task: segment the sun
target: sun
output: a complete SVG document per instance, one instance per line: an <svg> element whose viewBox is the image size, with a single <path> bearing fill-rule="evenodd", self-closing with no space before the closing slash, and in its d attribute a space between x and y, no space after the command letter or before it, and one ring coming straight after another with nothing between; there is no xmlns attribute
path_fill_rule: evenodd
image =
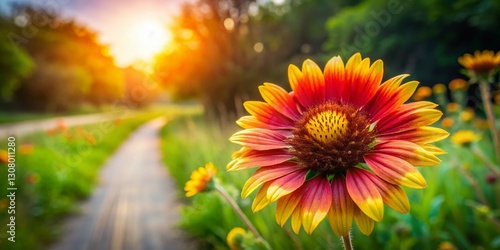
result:
<svg viewBox="0 0 500 250"><path fill-rule="evenodd" d="M152 61L155 55L162 51L169 42L171 40L171 36L165 24L155 20L145 20L147 19L135 22L130 31L131 39L131 49L130 53L134 53L139 60L143 60L147 62Z"/></svg>

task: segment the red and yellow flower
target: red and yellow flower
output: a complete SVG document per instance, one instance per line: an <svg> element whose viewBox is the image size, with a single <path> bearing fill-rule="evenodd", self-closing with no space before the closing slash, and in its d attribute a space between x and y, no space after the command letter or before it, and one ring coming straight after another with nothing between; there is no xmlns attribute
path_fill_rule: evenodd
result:
<svg viewBox="0 0 500 250"><path fill-rule="evenodd" d="M186 192L186 197L190 197L195 195L208 189L208 185L213 181L213 178L217 172L216 169L212 163L207 163L204 167L200 167L196 170L191 173L190 179L185 185L184 189Z"/></svg>
<svg viewBox="0 0 500 250"><path fill-rule="evenodd" d="M276 219L282 227L291 216L291 227L296 234L302 226L309 235L327 215L332 229L339 235L344 236L348 234L354 219L363 234L370 234L376 221L381 221L384 214L384 203L400 213L408 213L410 208L409 200L400 186L423 189L428 184L415 166L431 166L439 163L438 155L445 152L431 144L447 137L448 133L441 129L427 126L439 120L442 115L434 103L425 101L404 104L411 97L418 85L416 81L401 83L409 75L399 75L381 83L383 75L383 62L378 60L371 64L369 58L363 59L358 52L345 63L338 55L329 60L323 72L312 60L305 60L301 69L291 64L288 74L292 92L270 83L265 83L259 89L265 102L249 101L243 104L250 115L241 117L237 122L244 130L235 133L229 140L240 145L241 149L233 154L233 159L227 166L227 171L232 171L259 167L244 185L241 197L247 197L260 186L252 206L255 212L277 200Z"/></svg>
<svg viewBox="0 0 500 250"><path fill-rule="evenodd" d="M458 62L468 70L475 74L480 75L490 75L496 71L500 64L500 52L495 53L495 52L489 50L485 50L481 52L476 50L473 55L467 53L458 59Z"/></svg>

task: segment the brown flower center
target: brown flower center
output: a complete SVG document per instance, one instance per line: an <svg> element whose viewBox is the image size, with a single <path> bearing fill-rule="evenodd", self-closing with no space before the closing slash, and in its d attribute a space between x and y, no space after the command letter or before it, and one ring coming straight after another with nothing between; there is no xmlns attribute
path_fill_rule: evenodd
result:
<svg viewBox="0 0 500 250"><path fill-rule="evenodd" d="M291 153L295 156L299 163L310 168L312 170L324 174L344 174L348 168L353 167L359 163L364 162L363 156L371 150L370 144L375 140L375 132L371 127L371 120L360 110L350 105L347 105L328 102L312 108L304 114L300 121L296 124L293 136L288 142L292 147Z"/></svg>

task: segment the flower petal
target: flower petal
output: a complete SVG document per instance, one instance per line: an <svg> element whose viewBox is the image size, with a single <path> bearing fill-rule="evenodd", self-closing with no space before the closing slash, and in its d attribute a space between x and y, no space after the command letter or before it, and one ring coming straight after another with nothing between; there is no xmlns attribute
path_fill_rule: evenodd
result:
<svg viewBox="0 0 500 250"><path fill-rule="evenodd" d="M282 126L284 125L275 125L264 122L257 119L256 117L252 116L241 116L236 122L239 126L245 129L254 128L273 129L271 130L283 129L287 129L288 128L286 127ZM291 129L291 127L289 128L288 129Z"/></svg>
<svg viewBox="0 0 500 250"><path fill-rule="evenodd" d="M376 175L388 182L393 184L400 185L413 188L425 188L427 184L424 178L416 168L406 161L397 157L390 155L379 153L369 153L364 156L365 161L370 168Z"/></svg>
<svg viewBox="0 0 500 250"><path fill-rule="evenodd" d="M340 101L342 97L344 85L345 77L345 73L343 59L339 56L335 56L330 59L327 63L324 69L324 73L326 90L326 99L329 100Z"/></svg>
<svg viewBox="0 0 500 250"><path fill-rule="evenodd" d="M439 120L442 115L442 112L433 108L437 105L429 102L422 102L416 102L405 104L401 106L397 109L383 117L377 122L376 129L380 135L384 135L406 131L429 125Z"/></svg>
<svg viewBox="0 0 500 250"><path fill-rule="evenodd" d="M299 189L279 199L276 206L276 220L278 224L282 227L286 222L288 218L289 218L297 207L300 202L302 193L301 194L301 189Z"/></svg>
<svg viewBox="0 0 500 250"><path fill-rule="evenodd" d="M237 132L228 139L232 142L251 149L260 150L282 149L290 147L283 141L287 138L283 133L283 131L263 129L257 128L247 129Z"/></svg>
<svg viewBox="0 0 500 250"><path fill-rule="evenodd" d="M384 203L396 211L403 213L408 213L410 209L410 203L406 194L399 186L391 184L381 179L377 176L365 170L364 173L377 187L382 197Z"/></svg>
<svg viewBox="0 0 500 250"><path fill-rule="evenodd" d="M287 117L292 120L296 120L300 119L300 114L297 109L295 102L290 94L280 86L270 83L264 83L264 86L259 86L259 90L264 100L277 110L279 112Z"/></svg>
<svg viewBox="0 0 500 250"><path fill-rule="evenodd" d="M375 184L374 184L361 172L366 171L358 168L350 168L347 172L346 180L347 188L349 194L353 200L362 211L371 218L377 221L381 221L383 217L384 212L383 201L381 196Z"/></svg>
<svg viewBox="0 0 500 250"><path fill-rule="evenodd" d="M383 115L390 112L399 107L411 97L418 86L418 82L414 81L409 82L402 85L401 84L404 79L410 75L405 74L403 75L399 75L390 79L386 81L379 87L377 92L370 102L366 105L366 109L369 114L371 114L372 119L375 121L379 120Z"/></svg>
<svg viewBox="0 0 500 250"><path fill-rule="evenodd" d="M346 185L346 180L342 177L337 177L332 179L331 185L332 191L332 201L331 208L328 214L330 225L334 232L340 236L344 236L348 235L352 226L352 222L354 214L354 206L356 206L349 195Z"/></svg>
<svg viewBox="0 0 500 250"><path fill-rule="evenodd" d="M357 207L355 207L354 214L354 219L356 223L356 224L361 232L366 235L370 235L374 227L374 220L369 217L364 213Z"/></svg>
<svg viewBox="0 0 500 250"><path fill-rule="evenodd" d="M276 126L285 129L294 129L294 122L279 112L274 109L271 105L265 102L257 101L246 101L244 104L245 109L252 115L256 117L256 119L270 125Z"/></svg>
<svg viewBox="0 0 500 250"><path fill-rule="evenodd" d="M226 167L227 171L234 171L238 170L251 168L256 167L261 167L273 165L281 163L290 160L295 156L290 155L286 149L262 150L264 151L255 150L244 148L244 152L240 152L235 159L232 160Z"/></svg>
<svg viewBox="0 0 500 250"><path fill-rule="evenodd" d="M380 140L398 140L409 141L420 145L434 142L439 141L448 137L450 133L440 128L425 126L414 129L393 134L385 135L378 136Z"/></svg>
<svg viewBox="0 0 500 250"><path fill-rule="evenodd" d="M426 144L422 145L422 148L431 153L435 155L441 155L446 154L446 152L440 148L437 147L437 146L430 144Z"/></svg>
<svg viewBox="0 0 500 250"><path fill-rule="evenodd" d="M318 176L307 181L304 185L303 195L301 201L301 214L302 224L306 233L311 234L313 231L326 216L331 206L332 200L332 190L327 178L322 176Z"/></svg>
<svg viewBox="0 0 500 250"><path fill-rule="evenodd" d="M252 210L254 213L259 211L271 203L271 202L267 197L268 188L270 187L271 183L272 182L266 182L259 190L252 204Z"/></svg>
<svg viewBox="0 0 500 250"><path fill-rule="evenodd" d="M276 179L302 169L304 169L296 163L290 162L284 162L276 165L259 168L247 181L242 189L242 193L241 194L242 198L246 198L251 193L259 186L263 183Z"/></svg>
<svg viewBox="0 0 500 250"><path fill-rule="evenodd" d="M351 96L351 103L359 107L363 107L367 103L374 97L380 85L382 79L383 73L383 62L380 60L375 61L370 67L369 64L370 62L368 58L365 58L360 64L357 69L352 83Z"/></svg>
<svg viewBox="0 0 500 250"><path fill-rule="evenodd" d="M303 169L278 178L271 182L270 186L267 191L267 199L273 202L290 193L298 189L304 184L308 171L307 169Z"/></svg>
<svg viewBox="0 0 500 250"><path fill-rule="evenodd" d="M383 153L383 154L395 156L404 160L415 166L431 166L439 164L441 160L433 154L427 151L420 146L414 143L406 141L400 140L391 140L387 141L382 141L376 144L370 153Z"/></svg>
<svg viewBox="0 0 500 250"><path fill-rule="evenodd" d="M310 107L320 103L324 102L325 98L325 83L323 74L321 70L316 63L309 59L305 60L302 66L302 73L295 65L290 65L289 70L289 79L296 97L299 102L305 107Z"/></svg>

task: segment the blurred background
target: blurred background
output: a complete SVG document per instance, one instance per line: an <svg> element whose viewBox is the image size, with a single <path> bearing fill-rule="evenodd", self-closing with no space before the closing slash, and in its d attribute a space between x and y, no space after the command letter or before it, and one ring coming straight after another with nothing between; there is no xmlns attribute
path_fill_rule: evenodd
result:
<svg viewBox="0 0 500 250"><path fill-rule="evenodd" d="M235 119L245 113L241 104L248 99L260 99L257 86L271 81L289 90L287 68L290 63L300 65L304 59L311 58L321 66L334 55L341 55L345 62L355 51L374 60L383 59L385 69L384 80L405 72L425 86L414 99L438 102L445 115L438 125L453 133L462 130L472 130L480 139L467 146L448 139L440 144L448 153L440 167L421 169L429 184L426 190L407 190L413 209L407 216L388 211L383 222L377 224L371 236L363 236L355 230L354 243L356 249L500 249L499 207L500 203L499 183L485 166L484 159L498 167L477 85L467 83L457 59L465 53L486 49L500 51L500 2L493 0L423 1L397 0L353 1L307 0L146 0L105 1L62 0L30 1L24 0L0 2L0 123L5 127L17 122L52 119L37 132L26 133L19 137L19 144L28 148L18 160L27 167L18 170L18 184L25 187L18 193L19 213L19 244L8 246L14 249L44 249L65 236L61 230L62 218L77 211L78 201L89 196L98 182L99 168L132 131L148 120L162 116L169 121L160 131L162 161L177 184L176 194L183 205L180 224L202 249L226 249L225 237L231 228L240 225L231 210L213 195L205 194L186 201L182 189L192 170L210 161L214 162L230 192L275 249L323 249L341 244L325 222L311 235L294 236L288 228L282 229L274 222L274 210L269 207L253 216L249 199L241 200L238 193L250 173L226 175L225 167L236 148L226 140L236 130ZM72 123L62 117L114 112L127 111L127 116L113 115L113 131L100 137L94 132L97 126L92 121ZM89 144L94 150L76 167L71 167L54 148L67 148L63 157L77 155L79 146ZM0 192L0 220L7 221L7 201L4 188ZM500 95L496 77L492 89L495 111L499 113ZM451 88L450 82L455 79L465 79L464 88ZM0 245L7 244L5 232L0 232ZM1 177L7 176L7 168L0 168ZM63 179L55 176L62 171L66 174Z"/></svg>

